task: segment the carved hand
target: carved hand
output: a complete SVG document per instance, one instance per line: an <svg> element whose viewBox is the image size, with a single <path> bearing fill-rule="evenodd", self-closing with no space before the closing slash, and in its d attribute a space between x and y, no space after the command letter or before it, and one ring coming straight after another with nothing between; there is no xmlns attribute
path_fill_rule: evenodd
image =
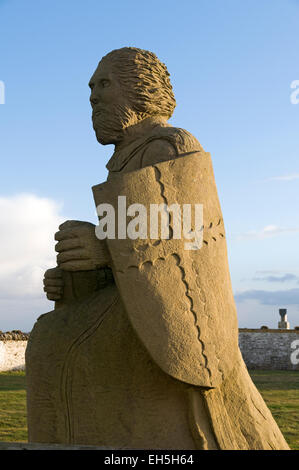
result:
<svg viewBox="0 0 299 470"><path fill-rule="evenodd" d="M57 264L62 270L71 271L78 271L93 270L102 267L108 266L110 260L108 251L104 242L98 239L95 234L95 225L91 223L71 220L66 222L59 226L59 231L55 234L55 238L58 242L55 247L55 250L59 253L57 257Z"/></svg>
<svg viewBox="0 0 299 470"><path fill-rule="evenodd" d="M57 301L61 299L63 294L64 281L63 280L62 276L62 272L60 268L56 267L57 268L48 269L45 273L43 282L44 284L44 291L46 292L48 300Z"/></svg>

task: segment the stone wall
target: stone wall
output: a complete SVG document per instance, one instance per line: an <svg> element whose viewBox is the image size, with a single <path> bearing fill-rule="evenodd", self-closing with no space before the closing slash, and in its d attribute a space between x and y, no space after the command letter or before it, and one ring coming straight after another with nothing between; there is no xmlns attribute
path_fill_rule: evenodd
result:
<svg viewBox="0 0 299 470"><path fill-rule="evenodd" d="M260 329L239 329L239 344L243 357L248 369L262 369L291 370L299 370L299 330Z"/></svg>
<svg viewBox="0 0 299 470"><path fill-rule="evenodd" d="M299 370L299 330L259 329L239 329L239 344L243 357L248 369L265 369L288 370ZM0 371L17 370L24 370L25 366L25 351L29 334L23 333L19 331L4 333L0 332Z"/></svg>
<svg viewBox="0 0 299 470"><path fill-rule="evenodd" d="M29 334L23 333L20 331L14 331L5 333L0 332L0 371L19 370L25 370L25 351Z"/></svg>

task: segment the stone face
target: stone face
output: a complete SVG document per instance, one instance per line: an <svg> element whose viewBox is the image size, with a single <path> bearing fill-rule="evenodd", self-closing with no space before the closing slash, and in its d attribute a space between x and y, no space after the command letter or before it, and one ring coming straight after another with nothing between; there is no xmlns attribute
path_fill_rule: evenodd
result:
<svg viewBox="0 0 299 470"><path fill-rule="evenodd" d="M45 290L56 302L55 309L39 318L30 336L26 353L29 441L34 442L61 443L149 449L288 449L287 445L274 420L249 376L239 351L237 321L227 259L224 225L210 157L191 134L184 130L171 127L167 122L173 111L175 103L166 67L152 53L133 48L125 48L109 54L101 61L90 82L94 127L98 141L103 144L115 143L115 151L107 166L109 173L107 182L93 188L96 205L110 203L119 225L118 196L125 197L128 204L140 204L150 214L150 204L166 205L203 204L202 248L186 249L187 236L180 238L174 236L174 224L168 238L154 237L148 233L143 237L119 236L115 239L99 240L85 222L69 221L62 225L56 235L59 267L45 276Z"/></svg>

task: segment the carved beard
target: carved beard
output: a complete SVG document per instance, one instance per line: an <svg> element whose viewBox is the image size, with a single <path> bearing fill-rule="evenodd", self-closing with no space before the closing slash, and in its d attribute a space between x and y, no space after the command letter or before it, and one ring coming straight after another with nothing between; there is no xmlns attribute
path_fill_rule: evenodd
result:
<svg viewBox="0 0 299 470"><path fill-rule="evenodd" d="M93 127L95 131L98 142L104 145L109 144L114 144L121 141L126 128L135 124L141 120L141 117L138 117L137 113L132 110L129 106L113 104L104 107L98 106L94 107L92 115Z"/></svg>

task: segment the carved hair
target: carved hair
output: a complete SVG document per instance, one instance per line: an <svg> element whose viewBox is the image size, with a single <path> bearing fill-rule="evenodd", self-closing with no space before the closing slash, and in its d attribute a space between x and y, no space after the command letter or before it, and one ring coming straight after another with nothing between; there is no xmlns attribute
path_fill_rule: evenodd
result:
<svg viewBox="0 0 299 470"><path fill-rule="evenodd" d="M164 63L159 60L155 54L149 51L131 47L126 47L112 51L102 58L103 63L107 61L112 65L112 69L120 82L121 87L126 91L132 107L138 114L145 115L156 115L165 116L169 119L172 115L176 105L175 99L169 77L170 76Z"/></svg>

